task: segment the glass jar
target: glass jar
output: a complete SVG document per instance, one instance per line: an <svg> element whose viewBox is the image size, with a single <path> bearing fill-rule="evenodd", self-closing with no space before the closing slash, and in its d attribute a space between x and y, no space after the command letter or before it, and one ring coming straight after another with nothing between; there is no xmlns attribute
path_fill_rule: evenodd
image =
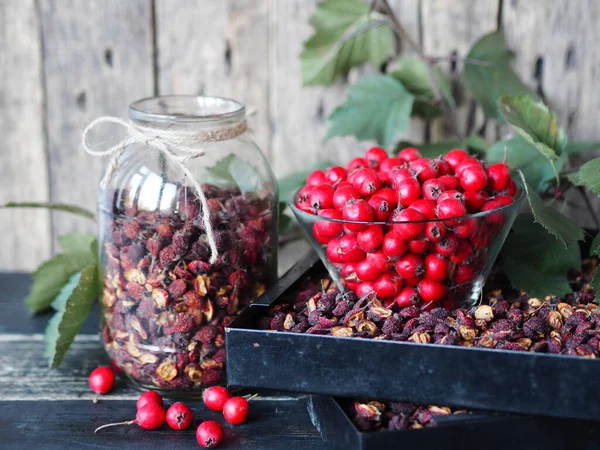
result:
<svg viewBox="0 0 600 450"><path fill-rule="evenodd" d="M99 193L100 256L103 267L103 341L113 363L142 388L176 392L197 390L224 382L225 364L224 327L247 305L263 292L277 277L277 229L278 195L275 179L262 153L246 133L245 107L236 101L218 97L169 96L140 100L130 106L130 136L124 140L104 176ZM204 226L205 212L202 204L208 205L211 227Z"/></svg>

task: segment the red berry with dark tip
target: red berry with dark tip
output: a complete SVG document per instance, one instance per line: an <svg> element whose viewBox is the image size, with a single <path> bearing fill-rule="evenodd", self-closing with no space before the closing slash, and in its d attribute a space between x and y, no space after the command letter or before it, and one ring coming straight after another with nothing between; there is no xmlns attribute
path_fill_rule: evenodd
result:
<svg viewBox="0 0 600 450"><path fill-rule="evenodd" d="M347 168L347 172L350 173L358 169L363 168L369 167L368 162L363 158L358 157L353 159L348 163Z"/></svg>
<svg viewBox="0 0 600 450"><path fill-rule="evenodd" d="M224 433L222 426L217 422L211 420L202 422L196 431L196 438L199 445L205 448L213 448L219 445L223 439Z"/></svg>
<svg viewBox="0 0 600 450"><path fill-rule="evenodd" d="M322 184L313 188L308 197L308 202L315 210L333 208L333 201L334 189L331 185L327 184Z"/></svg>
<svg viewBox="0 0 600 450"><path fill-rule="evenodd" d="M435 248L436 252L442 256L449 257L455 252L458 247L459 241L457 237L452 233L447 233L447 235L440 241L435 244Z"/></svg>
<svg viewBox="0 0 600 450"><path fill-rule="evenodd" d="M447 188L439 179L433 178L434 179L429 179L424 182L422 186L422 194L423 198L436 201L439 197Z"/></svg>
<svg viewBox="0 0 600 450"><path fill-rule="evenodd" d="M372 198L376 196L384 198L387 201L391 211L395 209L398 203L398 194L394 189L390 188L382 188L375 192Z"/></svg>
<svg viewBox="0 0 600 450"><path fill-rule="evenodd" d="M431 242L436 243L440 241L446 236L447 230L445 226L440 222L435 221L433 222L427 222L425 229L425 237Z"/></svg>
<svg viewBox="0 0 600 450"><path fill-rule="evenodd" d="M413 178L407 178L402 181L396 186L396 190L398 194L398 200L399 204L405 207L411 206L412 203L417 200L421 197L421 185L417 179Z"/></svg>
<svg viewBox="0 0 600 450"><path fill-rule="evenodd" d="M372 222L374 217L373 209L365 200L359 199L361 200L349 200L342 209L343 219L347 221L360 222ZM357 232L364 230L368 225L364 224L356 224L346 223L345 225L350 231Z"/></svg>
<svg viewBox="0 0 600 450"><path fill-rule="evenodd" d="M458 285L469 282L473 281L475 277L475 272L473 268L470 264L464 264L456 267L456 269L454 273L453 278L454 283Z"/></svg>
<svg viewBox="0 0 600 450"><path fill-rule="evenodd" d="M391 226L394 233L404 240L410 240L418 238L423 235L425 228L425 216L415 209L408 208L401 210L396 210L392 218L394 224Z"/></svg>
<svg viewBox="0 0 600 450"><path fill-rule="evenodd" d="M488 180L487 186L493 191L498 192L505 190L508 186L511 180L510 169L506 164L501 163L497 163L489 166L487 170Z"/></svg>
<svg viewBox="0 0 600 450"><path fill-rule="evenodd" d="M437 163L433 160L426 158L419 158L409 163L409 168L415 172L418 180L422 183L429 179L436 178L438 174L438 168Z"/></svg>
<svg viewBox="0 0 600 450"><path fill-rule="evenodd" d="M222 411L225 403L231 396L229 392L226 388L219 386L214 386L206 389L203 393L203 401L206 406L210 409L214 411Z"/></svg>
<svg viewBox="0 0 600 450"><path fill-rule="evenodd" d="M450 257L450 261L456 264L461 264L468 261L471 257L473 253L473 249L472 246L468 240L460 240L456 250Z"/></svg>
<svg viewBox="0 0 600 450"><path fill-rule="evenodd" d="M396 167L400 166L405 162L395 157L385 158L380 164L379 167L379 171L382 172L386 173L390 175L393 168Z"/></svg>
<svg viewBox="0 0 600 450"><path fill-rule="evenodd" d="M328 183L332 185L336 185L336 184L345 180L347 176L347 172L345 168L339 166L335 166L328 169L325 174Z"/></svg>
<svg viewBox="0 0 600 450"><path fill-rule="evenodd" d="M166 421L169 426L170 427L175 430L183 430L187 428L192 424L193 420L193 413L191 409L185 403L177 402L170 406L166 413Z"/></svg>
<svg viewBox="0 0 600 450"><path fill-rule="evenodd" d="M487 187L488 181L488 175L483 167L475 166L471 166L463 170L459 178L462 187L465 190L479 191Z"/></svg>
<svg viewBox="0 0 600 450"><path fill-rule="evenodd" d="M436 254L428 254L425 259L425 272L424 277L430 280L439 282L443 281L447 278L448 274L449 264L449 260L440 256Z"/></svg>
<svg viewBox="0 0 600 450"><path fill-rule="evenodd" d="M454 171L456 171L456 169L463 160L469 156L468 153L463 150L459 149L453 149L448 152L444 155L442 159L447 162Z"/></svg>
<svg viewBox="0 0 600 450"><path fill-rule="evenodd" d="M421 155L418 149L411 147L407 147L400 151L397 156L400 159L406 162L408 162L421 158Z"/></svg>
<svg viewBox="0 0 600 450"><path fill-rule="evenodd" d="M103 366L95 369L90 373L88 381L90 388L97 394L105 394L109 392L114 385L115 379L114 373L110 367Z"/></svg>
<svg viewBox="0 0 600 450"><path fill-rule="evenodd" d="M396 271L402 278L409 279L418 277L424 274L425 270L424 263L423 259L419 256L414 254L408 254L400 258L396 263Z"/></svg>
<svg viewBox="0 0 600 450"><path fill-rule="evenodd" d="M460 191L456 190L446 190L438 197L437 202L438 204L443 201L451 199L453 200L457 200L463 203L464 203L464 196Z"/></svg>
<svg viewBox="0 0 600 450"><path fill-rule="evenodd" d="M379 168L381 163L388 158L388 154L383 148L377 147L371 147L365 154L364 160L365 159L371 168Z"/></svg>
<svg viewBox="0 0 600 450"><path fill-rule="evenodd" d="M454 226L453 230L458 238L468 239L474 236L478 229L479 222L478 219L470 217L472 218L467 218L460 221Z"/></svg>
<svg viewBox="0 0 600 450"><path fill-rule="evenodd" d="M394 189L397 190L399 185L404 181L408 179L414 179L416 178L414 174L410 169L403 167L396 167L391 171L390 176L391 184Z"/></svg>
<svg viewBox="0 0 600 450"><path fill-rule="evenodd" d="M373 196L369 199L368 203L373 209L374 216L374 220L380 222L384 222L388 220L391 213L393 209L385 198L377 194Z"/></svg>
<svg viewBox="0 0 600 450"><path fill-rule="evenodd" d="M486 200L485 196L479 192L473 191L466 191L463 193L464 201L465 205L469 213L474 213L479 212L484 204L485 204Z"/></svg>
<svg viewBox="0 0 600 450"><path fill-rule="evenodd" d="M382 252L389 258L398 258L407 253L408 247L407 243L393 232L388 232L384 237L382 244Z"/></svg>
<svg viewBox="0 0 600 450"><path fill-rule="evenodd" d="M465 205L458 200L454 199L450 199L441 201L437 205L436 211L438 219L446 219L464 216L467 214Z"/></svg>
<svg viewBox="0 0 600 450"><path fill-rule="evenodd" d="M418 284L418 291L420 296L424 302L437 302L443 299L447 292L447 287L444 283L433 281L425 278Z"/></svg>
<svg viewBox="0 0 600 450"><path fill-rule="evenodd" d="M379 248L382 243L384 236L383 225L371 225L366 229L362 231L357 233L357 243L360 248L364 251L368 253L373 252Z"/></svg>
<svg viewBox="0 0 600 450"><path fill-rule="evenodd" d="M388 298L396 296L402 286L402 280L397 276L393 274L388 272L381 275L373 284L374 289L376 293L379 298Z"/></svg>
<svg viewBox="0 0 600 450"><path fill-rule="evenodd" d="M409 241L408 247L410 252L416 254L421 254L426 253L429 248L430 244L429 240L425 237L420 238Z"/></svg>
<svg viewBox="0 0 600 450"><path fill-rule="evenodd" d="M484 169L482 163L478 160L474 158L470 157L463 159L455 170L455 174L459 179L462 175L463 171L467 169L472 167Z"/></svg>
<svg viewBox="0 0 600 450"><path fill-rule="evenodd" d="M339 238L338 253L339 257L343 262L348 263L358 262L364 259L365 253L358 245L356 236L346 234Z"/></svg>
<svg viewBox="0 0 600 450"><path fill-rule="evenodd" d="M417 291L417 290L412 287L404 287L400 292L394 299L398 307L402 308L418 304L421 300Z"/></svg>
<svg viewBox="0 0 600 450"><path fill-rule="evenodd" d="M453 173L453 170L449 163L441 159L436 159L435 161L438 167L438 177L450 175Z"/></svg>
<svg viewBox="0 0 600 450"><path fill-rule="evenodd" d="M343 262L338 252L339 244L339 239L334 238L327 243L326 251L326 255L329 260L334 263L341 263Z"/></svg>
<svg viewBox="0 0 600 450"><path fill-rule="evenodd" d="M223 406L223 414L226 421L232 424L237 425L245 422L247 419L249 411L249 402L245 398L237 396L238 397L233 397L227 400Z"/></svg>
<svg viewBox="0 0 600 450"><path fill-rule="evenodd" d="M361 197L359 192L354 187L350 185L341 186L336 189L333 195L333 204L335 208L340 212L347 202L353 199L360 199Z"/></svg>
<svg viewBox="0 0 600 450"><path fill-rule="evenodd" d="M374 193L380 186L381 182L375 170L371 168L362 168L356 170L349 175L348 179L352 184L358 191L362 196L368 196Z"/></svg>
<svg viewBox="0 0 600 450"><path fill-rule="evenodd" d="M342 233L343 227L343 223L334 221L325 220L321 220L314 223L314 232L325 238L333 238L337 237ZM338 220L342 220L342 215L337 209L329 208L319 211L319 216L325 218Z"/></svg>

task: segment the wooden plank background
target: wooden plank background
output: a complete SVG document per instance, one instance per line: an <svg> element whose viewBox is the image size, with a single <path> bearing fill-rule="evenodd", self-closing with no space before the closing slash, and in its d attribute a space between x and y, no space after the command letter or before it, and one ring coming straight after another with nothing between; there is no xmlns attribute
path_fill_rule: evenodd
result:
<svg viewBox="0 0 600 450"><path fill-rule="evenodd" d="M251 119L252 134L269 159L277 175L283 175L315 160L344 161L369 146L347 137L323 142L328 114L346 97L343 82L329 87L302 88L299 57L303 41L312 33L308 20L316 8L317 0L91 0L3 0L0 4L0 203L12 200L30 200L68 202L95 209L96 187L104 162L80 155L77 147L83 126L95 117L107 114L125 117L128 103L140 97L171 93L227 95L241 100L257 113ZM537 89L558 113L572 139L600 139L600 127L596 126L600 100L595 88L600 79L600 2L595 0L391 0L400 20L430 56L464 55L475 40L484 33L503 27L516 56L515 68L524 79ZM29 270L53 253L57 236L73 230L94 230L94 224L55 212L1 210L0 215L0 270ZM427 125L414 121L405 137L413 140L440 139L446 131L440 120ZM471 100L463 94L458 112L459 126L464 130L470 117L475 117L476 126L483 126L483 114L473 109ZM368 69L353 70L348 79L353 82ZM487 136L495 137L500 130L486 129Z"/></svg>

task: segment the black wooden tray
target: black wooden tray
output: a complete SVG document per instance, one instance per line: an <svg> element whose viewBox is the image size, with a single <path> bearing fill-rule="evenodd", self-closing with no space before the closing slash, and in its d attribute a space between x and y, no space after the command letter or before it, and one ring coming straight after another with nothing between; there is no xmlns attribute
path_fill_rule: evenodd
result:
<svg viewBox="0 0 600 450"><path fill-rule="evenodd" d="M388 450L396 448L426 450L502 450L506 449L519 450L560 450L597 449L600 442L600 424L596 422L527 416L480 413L475 413L433 418L436 426L415 430L362 432L357 429L338 401L330 396L312 395L308 402L308 409L311 420L331 450Z"/></svg>
<svg viewBox="0 0 600 450"><path fill-rule="evenodd" d="M600 373L600 360L569 356L475 348L456 347L404 342L362 339L259 330L254 326L279 296L307 275L325 274L325 269L314 252L302 260L226 328L227 376L229 385L331 395L338 397L363 397L407 401L422 404L440 404L478 410L486 410L560 417L600 420L600 384L597 378Z"/></svg>

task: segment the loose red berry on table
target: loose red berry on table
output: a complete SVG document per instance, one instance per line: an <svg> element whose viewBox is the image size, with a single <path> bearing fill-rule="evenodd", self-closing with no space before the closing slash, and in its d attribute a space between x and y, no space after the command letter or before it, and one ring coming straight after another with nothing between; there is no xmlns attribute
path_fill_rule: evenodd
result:
<svg viewBox="0 0 600 450"><path fill-rule="evenodd" d="M231 395L227 389L221 386L213 386L206 389L203 393L203 400L205 405L210 409L214 411L222 411L224 406L225 402L231 398Z"/></svg>
<svg viewBox="0 0 600 450"><path fill-rule="evenodd" d="M97 394L105 394L109 392L114 385L115 379L114 373L110 367L98 367L90 373L88 381L90 388Z"/></svg>
<svg viewBox="0 0 600 450"><path fill-rule="evenodd" d="M249 409L249 402L245 398L237 396L239 397L233 397L226 401L223 407L223 413L225 420L232 424L237 425L243 423L247 420Z"/></svg>
<svg viewBox="0 0 600 450"><path fill-rule="evenodd" d="M222 441L224 436L224 432L222 426L218 423L214 421L203 421L199 426L196 431L196 438L199 445L205 448L214 448L218 446Z"/></svg>
<svg viewBox="0 0 600 450"><path fill-rule="evenodd" d="M136 404L137 410L149 403L155 403L164 408L163 400L160 394L154 391L148 391L141 394L138 399Z"/></svg>
<svg viewBox="0 0 600 450"><path fill-rule="evenodd" d="M191 409L186 405L180 402L177 402L170 406L166 413L166 421L169 426L170 427L175 430L183 430L187 428L192 424L193 420L193 413Z"/></svg>
<svg viewBox="0 0 600 450"><path fill-rule="evenodd" d="M148 403L138 409L135 420L108 424L99 427L93 432L95 433L104 428L115 426L136 424L142 428L149 430L158 429L165 421L165 412L162 406L153 402L152 403Z"/></svg>

